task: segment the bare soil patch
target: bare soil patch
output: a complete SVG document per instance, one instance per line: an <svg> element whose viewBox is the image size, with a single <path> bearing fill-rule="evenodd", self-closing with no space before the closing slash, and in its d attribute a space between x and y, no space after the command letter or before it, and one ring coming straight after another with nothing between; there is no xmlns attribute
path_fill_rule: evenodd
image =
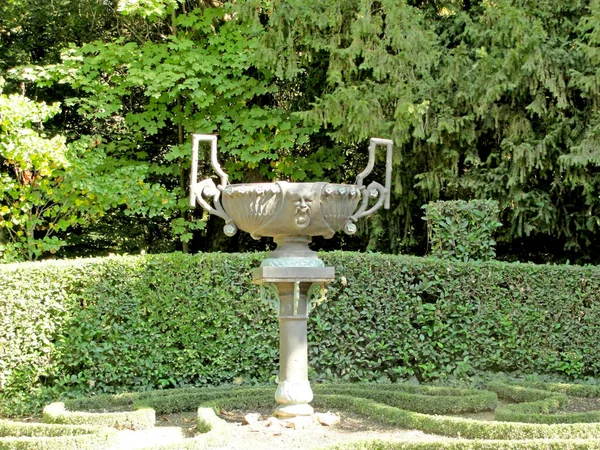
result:
<svg viewBox="0 0 600 450"><path fill-rule="evenodd" d="M330 411L340 417L340 423L330 427L321 425L316 423L305 428L295 429L282 427L278 429L263 425L272 414L272 409L262 409L254 411L233 410L221 411L221 417L230 424L230 438L228 447L220 447L221 450L300 450L313 449L351 441L370 439L413 441L451 440L444 437L426 434L417 430L404 430L344 411ZM196 435L196 411L175 414L157 415L155 427L149 430L138 431L124 430L120 432L121 443L120 448L124 450L136 450L162 444L172 443L190 438ZM600 411L600 398L584 398L570 397L564 413L579 412ZM456 417L494 421L494 412L486 412L456 415ZM254 427L244 424L244 416L250 412L260 413L261 417L259 426ZM24 422L41 422L40 416L19 419ZM499 404L506 405L506 401Z"/></svg>
<svg viewBox="0 0 600 450"><path fill-rule="evenodd" d="M331 411L340 417L340 424L330 427L315 423L305 428L295 429L282 427L278 428L266 426L266 422L273 411L257 410L261 415L259 426L252 427L243 423L243 418L249 411L222 411L221 417L226 420L231 428L228 447L218 447L223 450L303 450L323 447L349 441L369 439L401 440L406 441L427 441L444 439L438 436L429 435L417 430L403 430L352 414L345 412ZM192 437L196 434L195 412L161 415L157 416L156 426L150 430L132 432L124 429L121 433L121 449L142 449L149 446L170 443Z"/></svg>
<svg viewBox="0 0 600 450"><path fill-rule="evenodd" d="M568 413L577 412L581 412L600 411L600 398L587 398L573 397L569 397L569 401L567 407L563 412Z"/></svg>

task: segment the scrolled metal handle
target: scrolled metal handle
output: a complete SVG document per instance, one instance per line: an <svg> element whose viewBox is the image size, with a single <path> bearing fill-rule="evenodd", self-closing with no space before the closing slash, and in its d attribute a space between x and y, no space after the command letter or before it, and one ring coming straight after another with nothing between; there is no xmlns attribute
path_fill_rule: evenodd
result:
<svg viewBox="0 0 600 450"><path fill-rule="evenodd" d="M358 220L363 217L369 216L381 208L385 201L385 195L387 191L380 183L373 182L366 187L361 186L361 190L362 200L359 208L353 215L349 217L344 226L344 232L350 235L354 234L357 230L355 223ZM372 207L367 210L369 204L369 200L373 198L378 198L377 202Z"/></svg>
<svg viewBox="0 0 600 450"><path fill-rule="evenodd" d="M348 234L354 234L357 229L355 223L358 219L368 216L372 214L383 206L385 209L389 209L390 204L392 157L393 140L377 138L371 138L369 148L369 158L367 166L357 177L356 184L361 192L362 200L358 210L351 216L347 220L344 227L344 231ZM375 163L375 152L378 145L387 146L386 159L385 187L379 183L373 182L366 187L363 186L364 178L368 176L372 171ZM377 202L371 208L367 209L371 198L378 198Z"/></svg>
<svg viewBox="0 0 600 450"><path fill-rule="evenodd" d="M385 195L384 193L384 208L389 210L390 204L391 178L392 166L392 157L393 141L388 139L375 138L371 138L369 148L369 158L367 166L357 177L356 182L360 189L363 185L364 178L370 174L373 169L375 161L375 153L377 145L383 145L387 147L386 156Z"/></svg>
<svg viewBox="0 0 600 450"><path fill-rule="evenodd" d="M195 207L197 203L210 214L218 216L225 220L224 233L229 236L236 234L238 228L231 217L225 211L220 201L220 197L221 193L229 183L228 176L222 169L217 160L217 136L213 135L208 135L194 134L193 139L191 176L190 191L190 206ZM220 176L221 184L217 185L209 178L198 182L197 178L198 174L198 149L200 141L209 141L211 144L211 164L216 173ZM211 199L214 207L209 204L204 197Z"/></svg>

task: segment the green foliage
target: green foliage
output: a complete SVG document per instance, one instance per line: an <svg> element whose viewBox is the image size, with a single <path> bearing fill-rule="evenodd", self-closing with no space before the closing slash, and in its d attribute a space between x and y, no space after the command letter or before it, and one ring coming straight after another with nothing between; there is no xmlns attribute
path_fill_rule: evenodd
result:
<svg viewBox="0 0 600 450"><path fill-rule="evenodd" d="M53 192L60 189L61 183L55 181L63 174L62 170L68 166L67 157L67 148L63 138L59 136L51 138L44 135L40 125L58 112L58 105L48 105L33 102L23 96L3 94L4 79L0 78L0 190L3 194L0 198L0 260L18 259L21 255L31 260L46 251L55 252L60 245L57 239L51 237L52 231L69 226L70 208L61 204L66 192ZM36 239L33 232L44 227L43 237Z"/></svg>
<svg viewBox="0 0 600 450"><path fill-rule="evenodd" d="M567 404L569 400L565 394L536 389L530 387L499 382L488 383L487 388L497 393L502 398L509 401L519 403L506 405L495 410L495 419L501 421L550 424L557 423L585 423L598 422L600 418L600 411L591 411L576 413L568 413L561 411ZM587 386L588 388L597 390L598 386ZM578 386L565 384L565 386Z"/></svg>
<svg viewBox="0 0 600 450"><path fill-rule="evenodd" d="M417 386L405 384L384 385L370 384L328 384L322 385L315 385L314 390L317 396L322 393L328 394L347 395L366 398L395 407L425 414L456 414L494 410L497 405L497 397L494 392L484 391L475 391L470 389L445 388L426 386Z"/></svg>
<svg viewBox="0 0 600 450"><path fill-rule="evenodd" d="M0 3L0 73L23 64L53 64L59 62L61 49L72 43L80 43L103 37L107 38L113 30L115 14L110 4L93 0L7 0ZM55 100L58 93L50 93Z"/></svg>
<svg viewBox="0 0 600 450"><path fill-rule="evenodd" d="M423 206L428 229L428 238L432 256L440 258L458 260L483 260L494 259L496 254L493 233L501 225L498 221L498 202L491 200L473 200L467 201L459 200L457 201L443 201L431 202Z"/></svg>
<svg viewBox="0 0 600 450"><path fill-rule="evenodd" d="M119 437L116 430L107 427L83 425L56 425L32 423L15 422L0 420L0 450L69 450L75 448L83 450L104 450L119 444Z"/></svg>
<svg viewBox="0 0 600 450"><path fill-rule="evenodd" d="M468 389L455 389L436 386L420 386L401 384L327 384L315 385L316 395L313 403L316 408L355 413L386 424L406 429L415 429L443 436L458 437L462 439L442 439L424 442L398 441L383 442L372 440L339 444L327 449L432 449L522 449L539 450L572 448L599 449L600 428L598 423L567 424L569 417L552 425L483 421L443 415L452 412L478 411L488 402L486 409L493 409L497 400L493 392ZM151 416L197 409L197 435L191 438L159 446L161 450L174 449L194 449L226 445L231 429L218 415L225 410L253 410L272 407L273 403L273 387L222 386L215 388L186 388L97 396L67 401L71 408L78 411L66 411L63 405L52 404L43 418L54 422L54 414L69 422L78 423L82 420L108 423L112 415L117 422L126 414L134 414L123 410L145 408ZM98 427L60 425L26 424L0 421L0 448L24 448L15 446L15 442L2 437L8 435L59 436L103 430ZM524 401L555 396L553 393L496 383L495 387L505 393L511 391L518 394L510 398L514 401ZM59 440L34 438L27 441L34 448L62 449ZM464 396L484 401L473 408L455 409L455 402L461 403ZM420 404L426 397L431 409L427 415L420 412ZM403 397L403 405L396 404L399 396ZM109 445L100 440L98 448ZM516 405L527 409L527 403L520 403ZM74 441L65 439L72 446Z"/></svg>
<svg viewBox="0 0 600 450"><path fill-rule="evenodd" d="M376 248L382 251L412 249L425 232L418 223L420 205L436 199L492 198L499 202L502 222L507 225L499 237L510 253L527 258L542 253L537 242L550 241L547 252L555 258L568 257L569 252L584 260L596 260L590 249L597 245L600 210L598 194L598 78L600 3L577 0L522 2L512 0L448 2L424 1L415 2L342 0L333 8L326 3L285 0L275 3L261 50L262 60L302 93L294 105L302 117L323 133L348 146L374 135L390 137L395 141L395 208L386 218Z"/></svg>
<svg viewBox="0 0 600 450"><path fill-rule="evenodd" d="M465 440L443 441L419 442L389 441L387 440L376 440L344 443L327 447L327 450L508 450L562 450L566 449L581 450L592 450L600 448L600 442L597 440L556 440L538 439L540 440L531 440L515 441L499 440L493 441L481 440L463 441Z"/></svg>
<svg viewBox="0 0 600 450"><path fill-rule="evenodd" d="M229 18L223 8L209 8L175 16L171 25L173 33L158 41L134 42L121 39L115 42L96 42L66 52L64 65L56 68L59 74L68 73L67 82L80 93L80 97L68 99L69 103L77 105L79 112L116 141L111 149L130 158L155 159L154 169L162 174L178 175L177 164L189 163L190 142L178 140L177 127L182 126L187 136L193 132L220 132L222 151L239 157L229 168L234 177L244 169L257 169L261 161L270 161L276 158L276 150L289 149L298 137L297 131L284 112L260 105L260 99L271 95L276 89L268 83L269 72L252 74L252 56L258 47L257 30L238 20ZM170 134L171 139L155 148L153 136L164 136ZM269 176L267 165L261 167L262 176Z"/></svg>
<svg viewBox="0 0 600 450"><path fill-rule="evenodd" d="M201 254L194 256L173 254L7 265L0 267L0 387L3 410L17 413L65 392L92 394L192 385L201 386L241 381L252 382L273 380L277 372L278 331L275 315L260 301L258 288L250 283L249 270L259 264L262 254ZM396 381L414 377L423 381L468 376L482 371L555 374L573 378L598 377L600 370L598 355L600 275L597 268L484 262L452 262L436 259L336 252L322 255L327 265L336 266L337 279L328 286L328 300L312 312L309 323L309 362L314 380L339 379L349 381Z"/></svg>
<svg viewBox="0 0 600 450"><path fill-rule="evenodd" d="M45 423L104 426L118 429L145 430L153 427L155 423L155 415L154 410L147 408L141 408L134 411L122 412L100 413L73 412L65 409L65 404L61 402L55 402L44 407L42 419Z"/></svg>
<svg viewBox="0 0 600 450"><path fill-rule="evenodd" d="M56 235L76 226L86 224L103 215L112 208L124 207L127 215L141 214L151 217L161 214L166 207L175 201L161 185L147 181L148 172L142 164L127 164L107 156L98 145L101 141L93 138L84 138L67 145L63 136L48 137L43 129L43 124L59 111L59 105L49 105L34 102L21 95L6 95L2 93L2 79L0 79L0 229L0 261L7 262L24 259L33 260L45 254L55 253L65 242Z"/></svg>
<svg viewBox="0 0 600 450"><path fill-rule="evenodd" d="M580 384L556 383L552 383L536 381L528 381L523 383L525 387L530 387L530 388L546 390L546 391L562 393L575 397L581 397L585 398L592 397L600 398L600 386L596 385Z"/></svg>
<svg viewBox="0 0 600 450"><path fill-rule="evenodd" d="M395 441L384 442L372 440L339 444L326 449L432 449L524 449L539 450L575 448L588 449L599 449L599 423L580 424L568 424L546 425L485 421L440 415L452 411L453 402L460 402L462 396L485 398L492 394L495 403L495 395L486 391L394 384L326 384L314 386L317 390L313 404L317 409L350 412L368 417L382 423L406 429L415 429L444 436L457 437L461 439L442 439L423 442ZM200 433L196 437L159 447L163 449L203 448L207 445L226 445L231 430L218 415L224 410L255 410L259 408L267 408L273 405L272 387L223 387L216 388L194 389L178 389L86 398L70 402L84 404L93 411L104 409L120 409L142 404L146 407L155 407L158 414L197 409L197 429ZM518 398L538 398L556 395L549 392L538 391L527 394L517 386L512 386L513 392L519 392ZM427 396L434 415L417 412L413 409ZM113 413L88 413L88 417L103 418ZM395 404L399 394L406 398L403 406ZM506 392L506 386L497 383L496 387ZM526 403L514 405L526 407ZM130 403L124 404L124 397Z"/></svg>
<svg viewBox="0 0 600 450"><path fill-rule="evenodd" d="M388 404L375 402L361 397L334 395L326 395L315 399L314 406L318 408L324 408L345 410L368 417L375 420L402 428L417 429L427 433L471 439L508 440L535 439L567 439L576 438L598 440L600 436L600 427L599 423L579 424L560 424L552 425L509 422L482 421L470 419L418 413L396 408Z"/></svg>
<svg viewBox="0 0 600 450"><path fill-rule="evenodd" d="M190 384L201 385L228 382L237 377L266 380L274 376L276 369L276 321L260 302L257 288L250 288L248 280L239 277L239 273L247 273L255 257L234 258L227 262L220 255L207 255L191 260L181 254L161 257L91 260L81 260L73 266L59 262L42 264L26 274L17 266L4 266L10 285L2 286L1 321L4 334L0 348L0 388L6 397L18 399L26 389L43 387L40 396L51 398L64 391L95 392L113 392L128 388L136 390ZM46 285L48 290L30 290L34 279ZM249 308L237 309L230 299L236 299Z"/></svg>
<svg viewBox="0 0 600 450"><path fill-rule="evenodd" d="M122 164L140 167L169 193L165 211L139 226L146 247L167 249L176 241L193 244L192 240L205 227L203 216L186 211L186 192L190 133L219 133L226 169L234 180L255 181L273 179L350 181L363 166L365 141L374 135L395 140L394 209L363 226L352 248L420 254L426 247L426 228L420 220L422 205L437 199L491 198L498 202L504 227L497 234L499 257L544 261L598 261L593 249L600 243L599 155L598 66L600 59L600 2L582 0L519 2L514 0L424 1L335 0L332 4L300 0L216 2L172 0L123 0L116 2L60 0L11 0L0 5L0 69L10 74L10 92L21 89L51 103L58 99L66 107L47 125L70 141L81 135L103 136L96 149ZM97 229L88 220L68 232L81 234L73 246L88 252L99 242L93 238L101 226L114 228L127 220L120 208L104 214ZM213 175L203 151L200 175ZM117 233L124 241L132 228L122 226ZM240 248L256 247L241 241ZM222 250L227 244L211 244ZM47 241L49 251L57 244Z"/></svg>
<svg viewBox="0 0 600 450"><path fill-rule="evenodd" d="M171 197L177 198L177 205L169 205L167 217L157 218L158 223L168 220L172 237L187 244L196 232L204 228L205 220L188 212L187 187L190 162L192 133L219 133L220 154L231 179L260 180L281 176L298 179L306 178L310 172L307 164L296 164L297 159L290 153L294 146L307 142L301 123L276 105L277 88L270 70L257 70L253 62L260 44L258 39L263 29L239 18L229 5L217 8L200 5L189 10L175 1L121 1L118 8L125 14L152 22L152 32L141 34L134 32L109 41L98 40L63 51L63 63L51 66L23 68L15 73L47 88L66 83L74 93L64 99L65 105L76 110L88 130L104 137L98 145L100 150L124 163L141 165L167 188ZM201 151L200 176L212 175L207 149Z"/></svg>

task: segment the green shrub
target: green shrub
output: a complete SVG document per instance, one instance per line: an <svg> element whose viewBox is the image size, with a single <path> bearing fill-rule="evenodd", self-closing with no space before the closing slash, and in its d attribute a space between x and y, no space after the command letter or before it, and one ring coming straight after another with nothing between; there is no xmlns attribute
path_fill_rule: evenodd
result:
<svg viewBox="0 0 600 450"><path fill-rule="evenodd" d="M595 450L600 449L600 441L596 440L551 440L501 441L475 440L467 441L458 439L453 441L409 442L395 441L386 441L378 440L344 443L327 447L327 450Z"/></svg>
<svg viewBox="0 0 600 450"><path fill-rule="evenodd" d="M579 384L561 383L555 383L526 381L523 382L524 386L538 389L566 394L575 397L582 397L584 398L589 397L600 398L600 385Z"/></svg>
<svg viewBox="0 0 600 450"><path fill-rule="evenodd" d="M494 231L502 225L498 221L499 208L496 200L483 200L475 199L468 201L461 200L453 201L441 201L431 202L422 207L425 211L427 224L428 240L432 256L448 259L465 261L470 260L487 260L495 258L495 241L493 237Z"/></svg>
<svg viewBox="0 0 600 450"><path fill-rule="evenodd" d="M155 422L155 415L154 410L147 408L141 408L134 411L94 413L77 411L70 411L65 408L65 404L61 402L57 402L46 406L43 411L43 421L46 423L84 425L98 425L120 429L142 430L152 428Z"/></svg>
<svg viewBox="0 0 600 450"><path fill-rule="evenodd" d="M42 402L51 402L63 393L87 395L162 388L273 381L277 373L278 335L276 315L259 299L259 289L251 284L250 269L258 265L264 254L206 254L194 255L172 254L19 264L0 266L0 412L15 414ZM483 262L452 262L429 258L336 252L321 255L327 265L336 266L336 280L328 286L328 300L312 312L309 323L309 362L313 380L376 381L399 381L413 376L423 381L470 375L481 371L554 374L578 378L600 376L600 268Z"/></svg>
<svg viewBox="0 0 600 450"><path fill-rule="evenodd" d="M488 389L494 391L502 398L514 402L521 403L506 405L495 410L495 418L499 421L554 424L559 423L589 423L600 422L600 411L591 411L575 413L555 413L568 404L568 397L563 393L549 392L548 390L536 389L524 386L513 385L498 382L488 383ZM539 383L537 387L552 386L551 384ZM582 393L582 390L573 389L574 391ZM560 386L577 386L563 384ZM586 391L586 393L590 393L590 389ZM588 386L591 388L599 386Z"/></svg>
<svg viewBox="0 0 600 450"><path fill-rule="evenodd" d="M70 450L74 449L87 450L102 450L111 448L119 442L116 430L99 426L63 425L54 425L46 424L13 422L0 420L0 450Z"/></svg>
<svg viewBox="0 0 600 450"><path fill-rule="evenodd" d="M344 385L327 384L323 385L316 385L313 389L316 395L321 392L361 397L385 403L391 406L416 412L431 414L454 414L494 410L497 405L497 397L495 393L487 391L478 391L463 389L437 388L397 384L389 385L356 385L352 384Z"/></svg>
<svg viewBox="0 0 600 450"><path fill-rule="evenodd" d="M525 449L536 450L559 449L600 449L600 423L558 424L553 425L484 421L437 415L448 410L452 400L457 401L462 397L489 399L491 392L431 386L416 386L401 384L337 384L315 385L315 400L313 404L317 409L350 412L401 428L418 430L443 436L461 438L418 442L387 442L374 440L336 445L327 449L430 449L434 450L449 449ZM177 389L110 396L104 395L73 401L71 405L86 405L93 411L120 409L127 404L135 408L157 406L156 412L187 411L197 409L197 429L199 434L192 438L157 447L153 450L201 449L227 445L230 428L218 415L222 410L253 410L272 407L274 386L266 387L229 387L198 389ZM564 395L500 383L490 383L492 387L513 400L526 400L529 404ZM47 447L30 447L54 450L59 441L61 433L76 434L66 425L30 425L32 429L44 429L49 439L34 437L29 442L49 444ZM435 409L433 401L430 405L431 415L418 412L411 408L423 409L418 403L425 397L438 398L439 409ZM95 417L104 422L107 413L86 412L87 417ZM71 414L64 417L66 421L79 422L81 415ZM397 407L398 399L392 394L400 394L405 408ZM30 432L26 435L38 436L40 432ZM5 443L6 439L0 438L0 446ZM0 436L4 435L0 421ZM31 448L26 446L9 448ZM87 427L88 432L95 427ZM79 432L87 431L83 428Z"/></svg>

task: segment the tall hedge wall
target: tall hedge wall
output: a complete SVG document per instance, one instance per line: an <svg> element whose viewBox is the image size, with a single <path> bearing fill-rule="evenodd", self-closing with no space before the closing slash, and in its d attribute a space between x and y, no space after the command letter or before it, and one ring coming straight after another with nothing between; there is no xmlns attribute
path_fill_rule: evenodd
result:
<svg viewBox="0 0 600 450"><path fill-rule="evenodd" d="M169 254L21 264L0 266L0 394L4 407L39 388L49 397L68 390L90 393L241 381L267 381L277 374L278 334L275 314L259 301L259 289L250 283L249 269L258 266L263 254ZM600 268L484 262L458 263L429 258L335 252L321 255L327 264L336 266L336 280L329 286L328 301L312 311L309 326L309 356L313 379L334 377L352 380L399 379L411 376L426 380L481 370L490 371L556 373L579 378L600 375Z"/></svg>

